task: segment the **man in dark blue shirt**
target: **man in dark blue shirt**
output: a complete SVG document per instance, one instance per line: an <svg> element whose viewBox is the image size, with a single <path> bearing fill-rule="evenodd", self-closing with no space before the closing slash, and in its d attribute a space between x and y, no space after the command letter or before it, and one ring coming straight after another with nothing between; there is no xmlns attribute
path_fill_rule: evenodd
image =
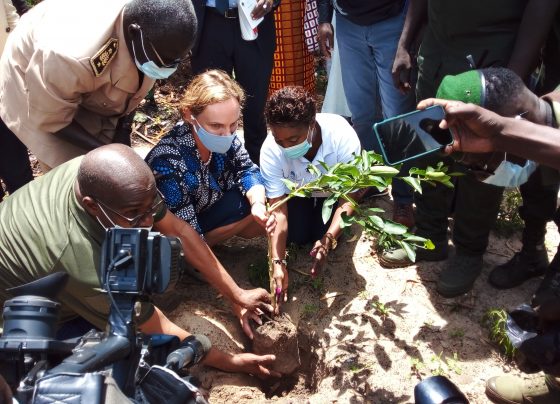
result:
<svg viewBox="0 0 560 404"><path fill-rule="evenodd" d="M334 0L332 6L330 0L319 0L319 45L324 56L330 57L330 48L333 44L333 28L330 24L334 8L336 12L336 35L340 57L342 81L346 98L352 117L353 126L359 136L362 148L380 153L380 146L373 132L372 127L382 114L387 118L408 112L414 109L415 99L413 94L402 93L393 86L391 72L394 57L403 26L407 2L403 0L378 0L365 2L357 0ZM409 227L414 225L412 210L412 191L403 181L394 181L392 192L395 203L393 219Z"/></svg>

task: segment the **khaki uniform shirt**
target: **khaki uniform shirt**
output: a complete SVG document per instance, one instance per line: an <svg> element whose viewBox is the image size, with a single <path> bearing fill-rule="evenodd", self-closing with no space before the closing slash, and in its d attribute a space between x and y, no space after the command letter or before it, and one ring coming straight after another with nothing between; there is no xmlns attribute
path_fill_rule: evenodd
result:
<svg viewBox="0 0 560 404"><path fill-rule="evenodd" d="M154 84L154 80L145 76L140 87L139 73L125 42L122 23L122 12L127 0L44 0L24 15L8 39L5 50L0 60L0 117L16 135L40 160L49 166L54 167L87 151L56 137L53 133L67 126L74 120L93 136L105 143L112 143L118 118L135 109Z"/></svg>
<svg viewBox="0 0 560 404"><path fill-rule="evenodd" d="M6 41L9 33L14 29L19 19L19 15L17 14L16 9L12 4L11 0L0 0L3 4L0 7L0 55L1 55Z"/></svg>
<svg viewBox="0 0 560 404"><path fill-rule="evenodd" d="M101 225L85 211L76 198L74 186L82 157L78 157L56 168L47 174L31 182L0 204L0 288L0 308L10 297L6 292L7 288L18 286L59 271L67 272L70 276L66 287L56 299L62 303L61 314L61 321L66 321L78 315L103 330L107 322L109 310L109 298L100 290L99 270L102 244L106 233ZM142 304L142 312L137 321L140 324L151 316L154 307L149 304Z"/></svg>

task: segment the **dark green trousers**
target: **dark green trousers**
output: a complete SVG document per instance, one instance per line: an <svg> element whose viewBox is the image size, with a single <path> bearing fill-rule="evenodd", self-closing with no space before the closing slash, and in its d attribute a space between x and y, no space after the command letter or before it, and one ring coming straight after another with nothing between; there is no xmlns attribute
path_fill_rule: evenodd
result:
<svg viewBox="0 0 560 404"><path fill-rule="evenodd" d="M458 172L465 173L465 175L453 178L454 188L448 188L442 185L432 186L424 183L422 187L423 193L415 195L417 234L429 238L435 243L439 245L447 242L448 217L452 215L454 219L454 229L452 239L458 253L468 255L482 255L487 247L489 234L495 222L503 193L503 188L483 183L467 173L463 166L455 162L450 158L433 157L432 159L425 159L424 164L433 166L439 161L443 160L451 172Z"/></svg>
<svg viewBox="0 0 560 404"><path fill-rule="evenodd" d="M557 172L547 167L539 166L526 183L519 187L523 201L523 205L519 209L520 216L524 221L525 225L522 236L523 248L528 251L534 249L536 246L544 243L547 222L555 219L555 215L559 188ZM560 215L556 212L556 216Z"/></svg>
<svg viewBox="0 0 560 404"><path fill-rule="evenodd" d="M452 215L454 219L454 230L452 238L458 253L472 255L482 255L487 247L489 234L495 222L503 193L503 188L486 184L467 174L454 179L455 189L449 189L440 185L433 187L426 184L422 186L423 194L415 194L417 234L429 238L436 243L447 243L448 217ZM520 213L525 222L523 237L525 248L530 249L544 241L546 223L553 218L556 210L556 200L558 189L558 182L546 178L547 170L539 168L521 188L523 203ZM451 54L436 46L436 40L428 33L422 46L418 62L419 66L419 75L417 85L417 96L419 100L435 96L438 87L445 74L458 74L470 69L466 59L459 53ZM491 60L494 66L506 66L510 50L487 43L487 49L471 49L474 60ZM424 160L417 162L417 166L435 165L439 161L444 161L451 171L465 172L464 167L449 158L434 155Z"/></svg>

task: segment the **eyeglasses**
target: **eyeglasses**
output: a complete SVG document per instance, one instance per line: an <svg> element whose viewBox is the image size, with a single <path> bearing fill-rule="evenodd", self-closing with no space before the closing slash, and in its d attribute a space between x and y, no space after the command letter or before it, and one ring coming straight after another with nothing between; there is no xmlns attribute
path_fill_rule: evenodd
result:
<svg viewBox="0 0 560 404"><path fill-rule="evenodd" d="M151 42L149 42L152 49L161 65L161 67L168 68L174 68L178 67L179 63L185 58L179 58L168 64L165 63Z"/></svg>
<svg viewBox="0 0 560 404"><path fill-rule="evenodd" d="M108 217L107 213L102 209L104 208L118 216L129 224L130 227L137 227L143 219L150 216L154 216L158 211L159 207L165 202L163 194L158 190L157 191L156 202L145 212L132 218L125 216L119 212L110 207L104 203L94 198L95 202L100 206L104 214Z"/></svg>
<svg viewBox="0 0 560 404"><path fill-rule="evenodd" d="M162 58L159 54L151 40L148 37L148 42L152 48L158 60L161 65L160 67L165 67L174 69L184 60L182 59L175 59L173 62L169 63L165 63ZM146 52L146 48L144 46L144 35L142 32L142 28L139 27L140 31L140 40L142 44L142 49L144 52L144 56L146 56L146 59L150 60L150 58Z"/></svg>

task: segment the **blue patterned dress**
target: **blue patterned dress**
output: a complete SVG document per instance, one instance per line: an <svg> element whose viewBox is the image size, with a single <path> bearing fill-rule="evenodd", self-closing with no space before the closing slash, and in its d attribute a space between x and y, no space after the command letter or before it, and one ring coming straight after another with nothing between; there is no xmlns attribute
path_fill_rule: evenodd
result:
<svg viewBox="0 0 560 404"><path fill-rule="evenodd" d="M159 142L149 153L145 160L151 168L156 178L157 186L164 196L167 205L171 212L189 223L198 233L203 235L196 216L213 206L220 199L224 193L237 187L243 195L255 185L265 185L257 164L253 163L239 139L235 137L231 147L225 154L212 152L209 162L203 163L193 137L190 125L180 122L166 135Z"/></svg>

